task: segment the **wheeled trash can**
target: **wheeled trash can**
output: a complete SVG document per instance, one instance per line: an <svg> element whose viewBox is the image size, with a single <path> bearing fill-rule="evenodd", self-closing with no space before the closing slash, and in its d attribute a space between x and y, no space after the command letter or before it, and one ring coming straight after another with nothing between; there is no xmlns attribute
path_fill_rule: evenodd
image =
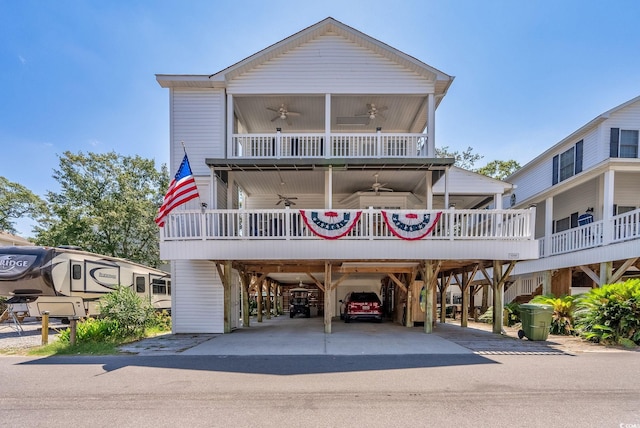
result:
<svg viewBox="0 0 640 428"><path fill-rule="evenodd" d="M518 331L518 337L521 338L526 337L532 341L543 341L547 340L551 325L553 313L553 307L549 305L527 303L529 304L520 304L520 316L522 324L522 329Z"/></svg>

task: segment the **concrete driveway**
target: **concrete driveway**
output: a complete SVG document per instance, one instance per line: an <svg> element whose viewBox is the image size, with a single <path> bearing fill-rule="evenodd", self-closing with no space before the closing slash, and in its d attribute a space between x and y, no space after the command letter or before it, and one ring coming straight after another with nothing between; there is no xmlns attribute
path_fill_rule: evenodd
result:
<svg viewBox="0 0 640 428"><path fill-rule="evenodd" d="M230 356L265 355L400 355L423 354L501 354L572 355L582 352L625 352L618 348L609 348L585 342L575 337L549 336L547 341L518 340L516 328L505 328L505 335L491 334L491 325L473 323L467 328L461 328L458 321L449 320L446 324L437 323L433 334L424 334L422 327L407 328L390 322L377 323L363 322L344 323L338 320L334 321L331 334L325 334L321 317L307 319L278 316L258 323L252 318L250 327L237 329L230 334L170 334L148 339L122 347L121 352L143 355L164 355L168 354Z"/></svg>

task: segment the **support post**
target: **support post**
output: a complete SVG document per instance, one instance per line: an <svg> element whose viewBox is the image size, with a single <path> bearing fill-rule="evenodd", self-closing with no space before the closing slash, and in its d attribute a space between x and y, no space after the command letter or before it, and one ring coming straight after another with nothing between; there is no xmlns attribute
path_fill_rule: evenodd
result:
<svg viewBox="0 0 640 428"><path fill-rule="evenodd" d="M433 331L434 309L435 311L434 298L435 278L434 265L433 261L429 260L425 263L423 278L424 276L425 288L425 310L424 333L432 333Z"/></svg>
<svg viewBox="0 0 640 428"><path fill-rule="evenodd" d="M470 294L469 280L470 276L468 272L464 271L461 275L462 279L461 289L462 293L462 299L461 306L462 304L461 313L461 327L468 327L469 308Z"/></svg>
<svg viewBox="0 0 640 428"><path fill-rule="evenodd" d="M497 334L501 334L502 330L504 305L503 304L503 299L504 283L502 280L502 266L499 261L494 260L493 265L493 280L492 284L493 294L493 333Z"/></svg>
<svg viewBox="0 0 640 428"><path fill-rule="evenodd" d="M248 274L242 272L240 277L241 281L241 287L242 309L242 313L243 327L250 327L250 314L249 297L249 293L250 279Z"/></svg>
<svg viewBox="0 0 640 428"><path fill-rule="evenodd" d="M42 320L41 339L42 345L47 345L48 343L49 318L49 311L43 311L42 314Z"/></svg>
<svg viewBox="0 0 640 428"><path fill-rule="evenodd" d="M224 333L230 333L231 331L231 289L231 274L232 264L230 260L224 261L224 275L222 279L223 283L223 287L224 303L223 301L224 309L224 325L223 329Z"/></svg>
<svg viewBox="0 0 640 428"><path fill-rule="evenodd" d="M71 319L70 317L70 336L69 341L71 346L75 346L76 342L77 332L77 319L76 317L72 317Z"/></svg>
<svg viewBox="0 0 640 428"><path fill-rule="evenodd" d="M256 300L257 302L257 322L259 323L263 322L262 312L263 304L262 294L263 288L263 281L265 280L259 280L256 288L257 288Z"/></svg>
<svg viewBox="0 0 640 428"><path fill-rule="evenodd" d="M272 308L271 299L271 293L272 285L271 281L267 281L266 294L266 317L268 320L271 319L271 312Z"/></svg>
<svg viewBox="0 0 640 428"><path fill-rule="evenodd" d="M324 332L327 334L331 334L332 330L333 300L332 280L331 275L331 263L325 261L325 279L324 286L325 290L324 307Z"/></svg>
<svg viewBox="0 0 640 428"><path fill-rule="evenodd" d="M413 317L413 284L409 284L407 288L407 296L405 316L406 316L405 323L406 327L410 328L414 326Z"/></svg>

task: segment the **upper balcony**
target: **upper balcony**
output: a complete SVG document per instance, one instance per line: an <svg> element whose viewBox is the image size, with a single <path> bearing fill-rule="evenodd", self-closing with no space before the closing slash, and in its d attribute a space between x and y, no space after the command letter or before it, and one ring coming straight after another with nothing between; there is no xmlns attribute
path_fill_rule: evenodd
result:
<svg viewBox="0 0 640 428"><path fill-rule="evenodd" d="M435 157L435 153L430 152L427 142L427 136L423 134L401 133L383 133L379 131L372 133L305 133L299 132L285 133L277 131L273 133L249 134L233 134L230 158L263 159L289 159L316 158L348 159L361 158L424 158Z"/></svg>

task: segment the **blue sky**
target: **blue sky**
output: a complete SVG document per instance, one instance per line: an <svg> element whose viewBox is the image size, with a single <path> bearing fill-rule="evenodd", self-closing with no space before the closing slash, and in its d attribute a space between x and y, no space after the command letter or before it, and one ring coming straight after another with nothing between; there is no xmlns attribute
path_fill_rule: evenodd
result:
<svg viewBox="0 0 640 428"><path fill-rule="evenodd" d="M168 91L157 84L154 74L212 74L329 16L456 77L437 113L436 145L462 151L469 146L484 157L476 167L495 159L514 159L524 164L596 116L640 94L640 2L634 0L604 1L573 0L487 1L476 0L358 1L142 1L0 1L0 174L40 195L59 188L51 176L62 151L109 152L154 158L158 165L169 161ZM19 223L19 233L29 236L31 228Z"/></svg>

